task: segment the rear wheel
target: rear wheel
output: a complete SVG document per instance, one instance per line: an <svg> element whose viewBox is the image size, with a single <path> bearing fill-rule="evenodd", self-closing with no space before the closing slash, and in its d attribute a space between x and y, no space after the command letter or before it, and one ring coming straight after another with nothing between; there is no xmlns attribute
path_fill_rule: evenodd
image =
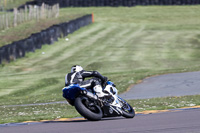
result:
<svg viewBox="0 0 200 133"><path fill-rule="evenodd" d="M101 119L103 115L101 108L99 106L95 104L86 97L82 96L83 97L77 97L75 100L74 105L77 111L84 117L89 120L95 121L100 120L101 120Z"/></svg>

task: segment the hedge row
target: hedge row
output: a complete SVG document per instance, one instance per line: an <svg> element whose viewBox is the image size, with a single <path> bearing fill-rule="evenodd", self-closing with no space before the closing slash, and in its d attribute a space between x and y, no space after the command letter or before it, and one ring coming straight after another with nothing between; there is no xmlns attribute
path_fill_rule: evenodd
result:
<svg viewBox="0 0 200 133"><path fill-rule="evenodd" d="M2 64L2 61L10 62L11 60L15 60L18 58L23 57L25 56L27 52L34 52L36 48L37 49L41 49L42 47L42 45L49 44L49 45L54 43L54 42L58 40L58 38L67 36L68 34L72 33L80 28L89 24L92 23L92 15L88 15L84 16L68 22L59 24L60 25L54 25L49 28L38 33L33 34L29 37L23 40L17 41L5 46L1 47L0 50L0 64Z"/></svg>
<svg viewBox="0 0 200 133"><path fill-rule="evenodd" d="M34 3L38 5L41 5L43 2L47 4L52 5L56 3L59 3L60 7L82 7L99 6L128 6L145 5L189 5L200 4L200 0L35 0Z"/></svg>

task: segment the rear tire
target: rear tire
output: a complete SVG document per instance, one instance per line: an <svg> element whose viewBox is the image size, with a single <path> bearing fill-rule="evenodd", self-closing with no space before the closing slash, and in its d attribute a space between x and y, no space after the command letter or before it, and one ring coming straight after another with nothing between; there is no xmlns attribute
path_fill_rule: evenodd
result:
<svg viewBox="0 0 200 133"><path fill-rule="evenodd" d="M88 106L87 103L88 102L87 98L82 96L83 97L77 97L75 100L74 105L76 109L81 115L87 119L92 121L96 121L101 120L101 119L103 115L101 108L97 105Z"/></svg>

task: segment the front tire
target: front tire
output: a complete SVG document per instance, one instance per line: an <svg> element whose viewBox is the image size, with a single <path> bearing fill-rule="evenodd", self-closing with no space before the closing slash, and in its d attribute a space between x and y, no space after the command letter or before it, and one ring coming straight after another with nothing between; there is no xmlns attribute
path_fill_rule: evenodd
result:
<svg viewBox="0 0 200 133"><path fill-rule="evenodd" d="M132 107L132 106L129 105L126 101L119 97L118 98L118 99L122 104L123 105L121 109L122 109L122 116L128 118L133 118L135 115L135 111Z"/></svg>
<svg viewBox="0 0 200 133"><path fill-rule="evenodd" d="M131 107L127 102L125 106L127 106L122 108L123 115L121 116L128 118L133 118L135 116L135 112L133 108L132 109L132 105Z"/></svg>
<svg viewBox="0 0 200 133"><path fill-rule="evenodd" d="M97 105L96 105L91 102L90 103L87 97L83 97L83 96L81 97L77 97L75 100L74 105L76 109L81 115L87 119L92 121L96 121L101 120L101 119L103 115L101 108Z"/></svg>

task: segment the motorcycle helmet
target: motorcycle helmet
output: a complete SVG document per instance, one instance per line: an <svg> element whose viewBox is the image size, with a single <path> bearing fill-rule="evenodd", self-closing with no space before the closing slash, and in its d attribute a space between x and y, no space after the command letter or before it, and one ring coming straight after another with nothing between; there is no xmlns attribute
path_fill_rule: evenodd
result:
<svg viewBox="0 0 200 133"><path fill-rule="evenodd" d="M73 67L72 65L71 72L79 72L83 70L83 68L82 67L78 65L74 65Z"/></svg>

